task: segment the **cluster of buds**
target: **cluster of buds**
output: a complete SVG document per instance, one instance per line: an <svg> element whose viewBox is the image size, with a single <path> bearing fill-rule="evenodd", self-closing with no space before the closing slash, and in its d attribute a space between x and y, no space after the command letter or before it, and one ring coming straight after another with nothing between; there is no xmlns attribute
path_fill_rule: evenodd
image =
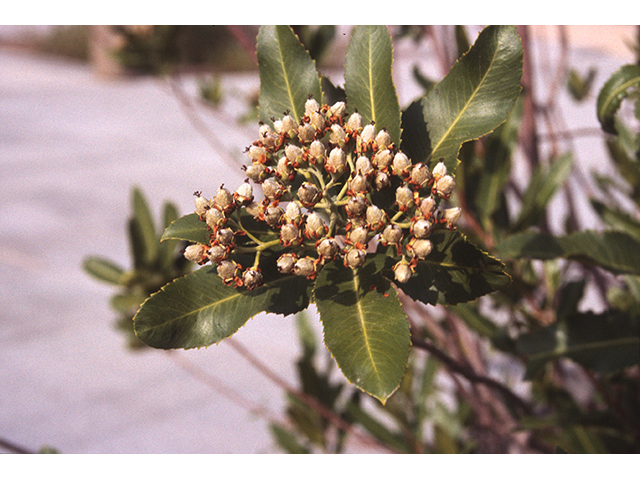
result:
<svg viewBox="0 0 640 480"><path fill-rule="evenodd" d="M341 260L346 268L356 269L363 265L369 252L381 243L399 258L393 269L396 281L404 283L414 274L416 265L432 251L431 233L438 228L454 229L460 215L460 208L441 208L441 203L449 199L455 186L455 180L441 160L431 171L425 163L413 163L393 142L385 128L377 129L373 123L364 125L362 117L357 111L347 116L345 102L338 102L332 106L320 105L311 97L306 103L303 118L295 119L286 111L281 119L272 119L274 125L260 124L259 139L245 150L251 164L242 167L248 178L233 193L222 185L211 200L196 192L195 211L210 231L211 244L186 247L185 257L200 264L211 261L226 284L251 289L261 285L263 280L260 265L261 253L268 249L281 251L277 264L278 272L313 279L326 262ZM262 240L243 230L238 211L243 208L258 222L264 222L275 240ZM232 259L232 254L255 252L255 264L245 269ZM239 235L249 235L252 241L238 249L235 241ZM261 195L254 198L254 186L260 187Z"/></svg>

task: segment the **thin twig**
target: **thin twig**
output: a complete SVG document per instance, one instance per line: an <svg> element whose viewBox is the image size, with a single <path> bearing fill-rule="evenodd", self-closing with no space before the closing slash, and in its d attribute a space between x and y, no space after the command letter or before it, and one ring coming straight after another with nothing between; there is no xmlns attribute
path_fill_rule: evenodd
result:
<svg viewBox="0 0 640 480"><path fill-rule="evenodd" d="M4 449L10 452L18 454L35 454L36 452L27 449L14 443L4 439L0 438L0 448Z"/></svg>

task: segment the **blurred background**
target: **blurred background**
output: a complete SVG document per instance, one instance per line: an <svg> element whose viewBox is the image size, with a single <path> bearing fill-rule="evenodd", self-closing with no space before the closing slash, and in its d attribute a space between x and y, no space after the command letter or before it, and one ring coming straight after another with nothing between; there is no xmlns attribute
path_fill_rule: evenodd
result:
<svg viewBox="0 0 640 480"><path fill-rule="evenodd" d="M257 137L256 106L259 82L255 57L256 26L207 26L0 26L0 299L0 451L17 452L57 451L66 453L278 453L269 425L285 422L286 390L298 388L295 364L301 353L296 318L257 315L229 341L200 350L165 352L141 347L131 335L130 318L136 302L186 269L177 259L168 270L148 272L132 281L126 294L115 297L110 275L136 272L135 236L131 224L152 217L158 236L167 217L192 213L194 190L210 196L223 183L234 189L243 179L244 149ZM635 26L529 27L530 55L539 63L537 84L557 88L549 79L561 63L587 76L591 70L594 93L619 66L636 59L632 47L638 34ZM422 93L421 75L441 79L457 56L454 49L436 39L449 33L449 27L431 27L432 35L416 36L411 29L391 25L395 47L394 76L402 109ZM558 97L566 128L581 132L573 143L585 174L606 166L593 102L575 103L567 92ZM336 85L341 85L341 70L351 27L341 26L330 29L295 27L323 71ZM384 452L386 448L356 436L349 442L349 452ZM318 340L322 333L312 307L307 315ZM472 42L482 26L469 26L467 32ZM108 259L112 264L86 262L93 258ZM588 224L590 212L582 211Z"/></svg>

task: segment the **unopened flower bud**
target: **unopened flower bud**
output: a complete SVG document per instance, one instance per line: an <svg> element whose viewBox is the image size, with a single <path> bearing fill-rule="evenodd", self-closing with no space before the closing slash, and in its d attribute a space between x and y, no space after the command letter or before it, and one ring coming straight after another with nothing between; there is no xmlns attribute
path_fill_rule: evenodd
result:
<svg viewBox="0 0 640 480"><path fill-rule="evenodd" d="M412 269L409 263L405 260L402 260L395 264L393 268L395 279L397 281L400 283L406 283L411 277L413 273Z"/></svg>
<svg viewBox="0 0 640 480"><path fill-rule="evenodd" d="M250 183L244 182L238 187L234 193L234 200L237 205L247 205L253 201L253 189Z"/></svg>
<svg viewBox="0 0 640 480"><path fill-rule="evenodd" d="M451 194L455 187L455 181L453 177L449 175L445 175L438 179L435 185L435 187L437 194L443 197L447 197Z"/></svg>
<svg viewBox="0 0 640 480"><path fill-rule="evenodd" d="M312 142L315 138L316 132L313 126L307 123L306 123L298 127L298 137L302 143L308 143Z"/></svg>
<svg viewBox="0 0 640 480"><path fill-rule="evenodd" d="M363 129L360 135L360 140L362 143L366 143L373 142L375 138L375 128L373 124L367 124Z"/></svg>
<svg viewBox="0 0 640 480"><path fill-rule="evenodd" d="M263 283L263 275L257 267L251 267L246 270L243 275L243 284L248 290L252 290L262 285Z"/></svg>
<svg viewBox="0 0 640 480"><path fill-rule="evenodd" d="M347 239L350 243L359 245L365 247L367 246L369 238L369 230L364 226L360 226L350 230L347 235Z"/></svg>
<svg viewBox="0 0 640 480"><path fill-rule="evenodd" d="M406 249L410 253L415 257L419 259L423 259L432 251L433 245L431 241L427 239L413 238L407 245Z"/></svg>
<svg viewBox="0 0 640 480"><path fill-rule="evenodd" d="M280 237L281 243L285 246L295 245L299 245L302 241L300 230L295 224L287 223L281 226L280 233Z"/></svg>
<svg viewBox="0 0 640 480"><path fill-rule="evenodd" d="M360 156L356 161L355 169L357 173L367 176L371 174L374 170L371 162L369 158L365 156Z"/></svg>
<svg viewBox="0 0 640 480"><path fill-rule="evenodd" d="M268 148L274 148L279 138L277 134L273 132L269 126L263 123L260 128L260 138L263 144Z"/></svg>
<svg viewBox="0 0 640 480"><path fill-rule="evenodd" d="M225 215L222 211L215 207L206 211L205 217L205 221L208 227L215 231L222 225L226 223L227 219Z"/></svg>
<svg viewBox="0 0 640 480"><path fill-rule="evenodd" d="M378 147L378 149L386 149L391 143L391 138L388 132L384 127L376 136L375 138L375 142Z"/></svg>
<svg viewBox="0 0 640 480"><path fill-rule="evenodd" d="M272 201L280 199L283 195L285 190L284 186L277 180L273 178L267 178L262 184L263 192L265 197Z"/></svg>
<svg viewBox="0 0 640 480"><path fill-rule="evenodd" d="M313 238L317 239L323 237L326 233L328 229L324 221L317 213L313 212L307 218L305 226L305 235L309 238Z"/></svg>
<svg viewBox="0 0 640 480"><path fill-rule="evenodd" d="M293 117L289 115L285 115L282 119L281 124L281 133L285 133L289 135L289 136L294 135L298 127L297 123Z"/></svg>
<svg viewBox="0 0 640 480"><path fill-rule="evenodd" d="M362 266L366 260L366 251L360 248L354 247L348 250L345 254L343 264L347 267L354 269L356 269Z"/></svg>
<svg viewBox="0 0 640 480"><path fill-rule="evenodd" d="M395 224L390 224L386 226L381 235L381 240L384 245L398 245L402 242L403 236L402 228Z"/></svg>
<svg viewBox="0 0 640 480"><path fill-rule="evenodd" d="M334 147L330 152L329 157L325 165L325 169L330 173L336 174L338 175L344 172L346 164L346 154L344 150L339 147Z"/></svg>
<svg viewBox="0 0 640 480"><path fill-rule="evenodd" d="M223 187L220 187L217 192L213 200L215 206L216 206L221 210L226 213L228 213L234 210L236 205L233 196L230 191Z"/></svg>
<svg viewBox="0 0 640 480"><path fill-rule="evenodd" d="M211 247L207 253L207 256L212 263L219 263L224 260L228 258L229 253L227 249L221 245L216 244Z"/></svg>
<svg viewBox="0 0 640 480"><path fill-rule="evenodd" d="M417 218L412 224L410 228L411 233L414 237L422 239L428 237L432 233L433 227L432 223L427 220L423 218Z"/></svg>
<svg viewBox="0 0 640 480"><path fill-rule="evenodd" d="M382 229L388 219L388 215L376 205L370 205L367 209L365 214L366 222L367 227L373 231L378 231Z"/></svg>
<svg viewBox="0 0 640 480"><path fill-rule="evenodd" d="M307 256L297 260L291 272L296 275L301 276L308 278L314 277L317 271L317 266L314 258Z"/></svg>
<svg viewBox="0 0 640 480"><path fill-rule="evenodd" d="M285 253L279 257L276 264L279 272L284 274L288 274L292 273L293 268L295 264L299 257L294 253Z"/></svg>
<svg viewBox="0 0 640 480"><path fill-rule="evenodd" d="M229 228L222 228L217 231L216 236L216 242L221 245L227 246L232 244L235 236L233 231Z"/></svg>
<svg viewBox="0 0 640 480"><path fill-rule="evenodd" d="M332 107L331 105L330 112L332 116L335 116L342 117L345 115L346 111L346 106L345 102L341 101L337 101Z"/></svg>
<svg viewBox="0 0 640 480"><path fill-rule="evenodd" d="M303 206L310 208L312 207L322 199L322 193L315 184L308 182L302 183L297 192L299 199Z"/></svg>
<svg viewBox="0 0 640 480"><path fill-rule="evenodd" d="M288 158L284 156L279 159L278 164L276 168L276 176L284 183L289 183L295 179L295 170Z"/></svg>
<svg viewBox="0 0 640 480"><path fill-rule="evenodd" d="M206 214L206 212L212 205L211 201L201 196L200 192L196 192L195 195L196 196L195 201L195 213L202 217Z"/></svg>
<svg viewBox="0 0 640 480"><path fill-rule="evenodd" d="M345 206L345 210L350 217L359 217L364 215L368 206L368 203L365 197L360 194L356 194L350 198Z"/></svg>
<svg viewBox="0 0 640 480"><path fill-rule="evenodd" d="M423 163L417 163L411 168L410 183L418 189L424 188L431 178L431 175L427 166Z"/></svg>
<svg viewBox="0 0 640 480"><path fill-rule="evenodd" d="M433 197L429 196L421 200L419 207L420 211L425 218L428 219L432 216L435 211L437 207L436 201Z"/></svg>
<svg viewBox="0 0 640 480"><path fill-rule="evenodd" d="M318 140L314 140L309 147L309 154L312 159L316 162L320 160L321 161L323 160L326 154L326 149L323 143Z"/></svg>
<svg viewBox="0 0 640 480"><path fill-rule="evenodd" d="M440 161L433 169L432 173L435 178L437 179L446 175L447 175L447 168L443 161Z"/></svg>
<svg viewBox="0 0 640 480"><path fill-rule="evenodd" d="M315 113L319 112L320 108L320 106L316 100L312 98L309 98L305 103L305 116L310 117Z"/></svg>
<svg viewBox="0 0 640 480"><path fill-rule="evenodd" d="M317 245L317 252L321 258L333 259L339 251L339 246L337 242L334 238L325 238Z"/></svg>
<svg viewBox="0 0 640 480"><path fill-rule="evenodd" d="M285 155L288 160L293 164L299 164L302 160L303 151L300 147L290 144L285 147Z"/></svg>
<svg viewBox="0 0 640 480"><path fill-rule="evenodd" d="M329 142L333 144L339 144L345 142L346 134L343 128L338 124L332 124L329 134Z"/></svg>
<svg viewBox="0 0 640 480"><path fill-rule="evenodd" d="M237 278L241 272L239 265L234 262L230 260L223 260L218 264L217 269L218 274L227 285L234 283Z"/></svg>
<svg viewBox="0 0 640 480"><path fill-rule="evenodd" d="M363 127L362 119L361 115L357 112L354 112L349 118L346 125L348 129L352 132L356 132L357 131Z"/></svg>
<svg viewBox="0 0 640 480"><path fill-rule="evenodd" d="M405 186L401 186L396 189L396 203L400 211L406 211L414 205L415 201L414 193L409 187Z"/></svg>
<svg viewBox="0 0 640 480"><path fill-rule="evenodd" d="M358 174L354 176L349 180L350 186L349 190L355 193L367 193L369 189L369 183L364 175Z"/></svg>
<svg viewBox="0 0 640 480"><path fill-rule="evenodd" d="M281 223L283 219L284 212L282 208L274 206L269 206L265 208L264 216L264 220L269 226L273 228L277 228Z"/></svg>
<svg viewBox="0 0 640 480"><path fill-rule="evenodd" d="M388 174L384 172L380 171L376 173L373 183L377 191L387 188L391 185L391 181Z"/></svg>
<svg viewBox="0 0 640 480"><path fill-rule="evenodd" d="M206 250L204 246L200 244L193 244L195 245L190 245L185 248L184 253L184 257L188 260L200 264L207 260L206 254Z"/></svg>
<svg viewBox="0 0 640 480"><path fill-rule="evenodd" d="M261 183L265 179L267 178L267 173L266 168L263 164L259 163L254 163L246 167L245 172L246 176L251 180L257 183Z"/></svg>
<svg viewBox="0 0 640 480"><path fill-rule="evenodd" d="M387 149L381 149L375 154L372 160L373 164L379 169L383 169L387 168L392 164L394 157L391 151Z"/></svg>
<svg viewBox="0 0 640 480"><path fill-rule="evenodd" d="M324 130L325 126L325 117L320 113L316 112L311 115L310 119L310 123L316 130L321 132Z"/></svg>
<svg viewBox="0 0 640 480"><path fill-rule="evenodd" d="M393 161L393 173L398 176L404 177L408 176L412 165L408 157L403 152L399 152L395 154Z"/></svg>
<svg viewBox="0 0 640 480"><path fill-rule="evenodd" d="M253 201L245 207L246 212L253 217L256 218L260 215L261 204L257 202Z"/></svg>
<svg viewBox="0 0 640 480"><path fill-rule="evenodd" d="M288 223L292 223L297 224L300 220L302 216L301 210L297 203L292 201L293 202L289 202L285 210L285 214L284 215L285 219Z"/></svg>
<svg viewBox="0 0 640 480"><path fill-rule="evenodd" d="M248 157L250 158L252 162L258 162L261 157L267 158L266 157L267 152L265 148L261 146L251 145L253 146L250 146L247 152Z"/></svg>
<svg viewBox="0 0 640 480"><path fill-rule="evenodd" d="M455 227L461 215L461 209L458 207L453 208L445 209L443 213L443 217L447 222L447 227L451 228Z"/></svg>

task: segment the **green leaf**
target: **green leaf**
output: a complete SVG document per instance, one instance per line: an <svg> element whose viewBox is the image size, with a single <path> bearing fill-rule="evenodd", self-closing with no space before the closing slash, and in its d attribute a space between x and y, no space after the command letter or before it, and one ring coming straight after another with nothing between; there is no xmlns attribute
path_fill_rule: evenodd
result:
<svg viewBox="0 0 640 480"><path fill-rule="evenodd" d="M511 236L499 244L496 248L500 255L505 258L529 258L543 260L565 258L591 265L595 265L617 274L624 273L636 275L640 274L640 242L624 232L612 231L597 232L588 230L573 233L567 236L557 237L532 230Z"/></svg>
<svg viewBox="0 0 640 480"><path fill-rule="evenodd" d="M410 278L408 282L396 284L401 290L415 300L434 305L439 304L453 305L471 300L505 287L510 284L511 278L503 271L504 265L497 259L480 250L458 231L438 231L431 235L430 239L433 243L433 251L423 260L419 261L416 267L416 274Z"/></svg>
<svg viewBox="0 0 640 480"><path fill-rule="evenodd" d="M386 279L379 274L379 264L384 255L370 254L364 265L356 271L346 268L339 262L328 263L319 273L314 291L314 296L324 329L324 341L346 378L361 389L384 403L399 386L406 370L410 346L409 324L398 299L397 294Z"/></svg>
<svg viewBox="0 0 640 480"><path fill-rule="evenodd" d="M270 423L271 432L279 446L286 452L292 454L306 454L311 453L308 448L300 444L293 433L274 423Z"/></svg>
<svg viewBox="0 0 640 480"><path fill-rule="evenodd" d="M519 337L517 341L517 348L528 356L526 378L530 379L549 361L563 357L570 358L585 367L601 373L608 373L640 363L640 324L638 318L621 312L609 311L601 314L584 313L568 316L565 321Z"/></svg>
<svg viewBox="0 0 640 480"><path fill-rule="evenodd" d="M569 153L553 160L548 168L542 165L538 166L533 173L531 179L522 199L522 205L521 210L512 228L512 231L519 231L535 225L539 222L549 202L565 182L569 175L573 164L572 155Z"/></svg>
<svg viewBox="0 0 640 480"><path fill-rule="evenodd" d="M261 26L257 39L257 54L260 77L259 114L260 121L273 125L271 118L282 118L284 111L289 111L293 118L299 121L305 111L304 105L311 94L319 103L322 99L321 83L314 61L299 40L290 27L281 25L272 26Z"/></svg>
<svg viewBox="0 0 640 480"><path fill-rule="evenodd" d="M615 117L623 99L626 97L628 89L640 86L640 66L631 64L622 67L612 75L602 88L599 94L597 102L597 116L603 130L609 133L616 134Z"/></svg>
<svg viewBox="0 0 640 480"><path fill-rule="evenodd" d="M345 88L348 105L350 109L356 109L362 117L364 125L375 121L376 131L386 128L393 142L399 146L401 134L401 124L400 109L392 75L393 49L391 37L386 27L381 25L375 26L359 26L354 29L347 51L345 62Z"/></svg>
<svg viewBox="0 0 640 480"><path fill-rule="evenodd" d="M147 202L141 190L135 187L132 192L133 216L132 221L136 226L137 233L140 241L139 248L142 248L142 257L145 265L150 266L155 262L158 256L159 242L157 236L155 224Z"/></svg>
<svg viewBox="0 0 640 480"><path fill-rule="evenodd" d="M136 336L148 345L155 348L197 348L217 343L233 334L251 318L262 311L286 315L298 312L308 306L311 292L310 282L295 276L285 276L275 273L275 258L263 256L264 263L263 274L265 278L264 285L251 291L244 288L235 288L225 285L217 274L215 268L210 266L203 267L166 285L158 292L148 298L134 318Z"/></svg>
<svg viewBox="0 0 640 480"><path fill-rule="evenodd" d="M119 266L107 259L91 256L84 259L83 263L83 267L85 271L96 279L114 285L120 285L125 271Z"/></svg>
<svg viewBox="0 0 640 480"><path fill-rule="evenodd" d="M424 120L422 109L422 105L420 101L415 101L406 108L402 114L402 135L401 150L411 159L414 164L426 161L431 150L431 146L427 132L427 126Z"/></svg>
<svg viewBox="0 0 640 480"><path fill-rule="evenodd" d="M463 143L480 137L490 132L503 122L510 113L521 90L519 82L522 74L523 54L520 38L515 27L507 26L491 26L485 28L469 51L453 66L448 74L423 100L424 117L427 123L432 148L430 162L433 167L442 157L449 171L453 173L459 162L457 158L459 149Z"/></svg>
<svg viewBox="0 0 640 480"><path fill-rule="evenodd" d="M193 213L182 217L172 222L166 229L161 237L161 241L170 240L182 240L207 245L211 242L209 236L211 232L207 230L207 226L205 222L200 220L197 214Z"/></svg>
<svg viewBox="0 0 640 480"><path fill-rule="evenodd" d="M633 237L640 242L640 222L637 221L635 217L624 211L614 207L611 207L597 200L591 200L592 205L603 221L613 229L625 232Z"/></svg>

